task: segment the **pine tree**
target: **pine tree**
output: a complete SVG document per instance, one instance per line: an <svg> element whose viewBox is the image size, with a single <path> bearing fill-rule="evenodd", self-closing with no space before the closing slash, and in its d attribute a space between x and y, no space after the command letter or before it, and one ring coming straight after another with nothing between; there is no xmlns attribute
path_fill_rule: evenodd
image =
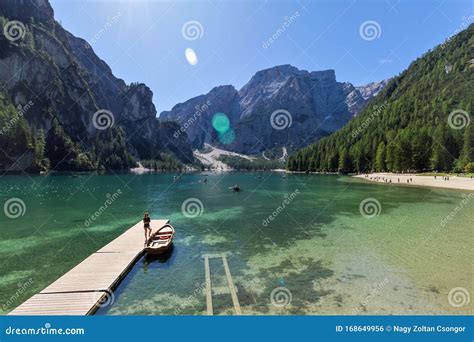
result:
<svg viewBox="0 0 474 342"><path fill-rule="evenodd" d="M412 166L415 171L419 171L428 170L430 167L430 160L432 141L430 136L425 132L427 131L423 131L419 134L414 134L412 142Z"/></svg>
<svg viewBox="0 0 474 342"><path fill-rule="evenodd" d="M350 157L347 148L343 148L339 153L339 159L338 172L345 173L350 172L350 171L352 168L352 166L350 162Z"/></svg>
<svg viewBox="0 0 474 342"><path fill-rule="evenodd" d="M37 133L35 137L35 165L38 169L42 171L46 171L50 168L50 164L49 159L45 158L45 153L46 143L44 131L43 129L40 129Z"/></svg>
<svg viewBox="0 0 474 342"><path fill-rule="evenodd" d="M474 127L473 129L474 124L472 121L468 126L464 128L463 141L463 147L461 156L460 160L463 168L468 164L472 162L474 162Z"/></svg>
<svg viewBox="0 0 474 342"><path fill-rule="evenodd" d="M434 170L441 171L448 171L452 169L453 165L454 158L450 152L450 149L452 144L452 140L448 131L447 130L445 125L440 125L435 131L433 138L433 154L431 160L431 165Z"/></svg>
<svg viewBox="0 0 474 342"><path fill-rule="evenodd" d="M382 142L378 145L375 160L375 170L379 172L385 171L386 169L386 162L385 164L386 156L386 151L385 144L386 143Z"/></svg>
<svg viewBox="0 0 474 342"><path fill-rule="evenodd" d="M386 158L385 163L387 171L391 171L391 172L395 171L394 160L394 155L395 151L393 142L391 142L387 145L386 150Z"/></svg>

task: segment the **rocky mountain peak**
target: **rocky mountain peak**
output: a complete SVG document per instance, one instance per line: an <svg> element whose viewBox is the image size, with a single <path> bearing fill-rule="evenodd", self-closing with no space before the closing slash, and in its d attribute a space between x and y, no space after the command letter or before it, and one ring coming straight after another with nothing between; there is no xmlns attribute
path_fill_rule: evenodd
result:
<svg viewBox="0 0 474 342"><path fill-rule="evenodd" d="M301 72L299 69L289 64L283 64L285 65L280 65L261 70L255 73L255 75L251 78L273 77L275 78L286 77L290 76L295 75Z"/></svg>
<svg viewBox="0 0 474 342"><path fill-rule="evenodd" d="M310 73L310 75L311 79L316 80L324 81L329 82L336 82L336 77L335 70L331 69L327 70L319 71L314 71Z"/></svg>
<svg viewBox="0 0 474 342"><path fill-rule="evenodd" d="M194 148L201 148L205 142L225 149L246 154L255 154L269 149L285 147L291 150L308 144L340 128L366 105L367 101L353 84L336 82L335 70L328 70L308 72L287 64L258 71L238 92L231 86L214 87L208 94L199 96L177 105L171 111L163 112L159 117L177 121L182 125L190 124L186 132ZM212 116L217 112L223 112L228 116L231 123L233 138L223 143L211 125ZM279 130L271 126L272 114L282 110L288 112L289 127ZM205 103L210 104L202 114L196 116L196 108Z"/></svg>
<svg viewBox="0 0 474 342"><path fill-rule="evenodd" d="M50 22L54 21L54 11L48 0L0 0L0 14L6 17L11 20L18 20L22 21L27 22L32 18L38 22Z"/></svg>
<svg viewBox="0 0 474 342"><path fill-rule="evenodd" d="M368 83L368 84L360 86L357 86L356 89L360 92L364 99L369 99L378 95L381 90L387 85L390 80L391 79L386 79L381 81Z"/></svg>
<svg viewBox="0 0 474 342"><path fill-rule="evenodd" d="M214 95L215 96L227 96L225 95L235 96L237 92L237 91L233 85L223 85L221 86L213 87L209 93Z"/></svg>
<svg viewBox="0 0 474 342"><path fill-rule="evenodd" d="M300 77L305 77L309 75L309 72L305 70L301 70L289 64L285 64L269 68L256 72L254 76L250 80L247 84L252 85L264 82L262 83L281 82L287 80L291 78Z"/></svg>

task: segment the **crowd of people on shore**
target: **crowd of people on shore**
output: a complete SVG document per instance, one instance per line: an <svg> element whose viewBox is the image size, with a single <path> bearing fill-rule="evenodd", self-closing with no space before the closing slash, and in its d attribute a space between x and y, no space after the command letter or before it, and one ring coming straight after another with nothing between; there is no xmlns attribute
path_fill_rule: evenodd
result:
<svg viewBox="0 0 474 342"><path fill-rule="evenodd" d="M437 173L435 172L422 174L400 173L367 173L363 172L353 177L361 178L371 182L394 185L413 186L421 186L445 188L455 189L472 190L474 191L474 174L459 174Z"/></svg>
<svg viewBox="0 0 474 342"><path fill-rule="evenodd" d="M372 177L368 174L365 174L365 178L370 180L373 181L389 183L392 183L392 179L390 178L386 178L382 176L378 176ZM444 181L448 181L450 180L450 176L442 176L442 177ZM408 184L413 183L413 177L412 179L411 177L406 180ZM437 175L434 175L434 179L436 180L437 179ZM398 183L400 183L400 179L398 176L397 181L398 179ZM471 178L472 180L472 175Z"/></svg>
<svg viewBox="0 0 474 342"><path fill-rule="evenodd" d="M392 179L390 178L386 178L382 176L370 177L370 175L369 174L365 174L365 178L371 180L369 181L383 182L388 183L392 183ZM413 178L409 178L406 180L408 184L411 183L413 183ZM398 176L397 181L398 179L398 183L400 183L400 179Z"/></svg>

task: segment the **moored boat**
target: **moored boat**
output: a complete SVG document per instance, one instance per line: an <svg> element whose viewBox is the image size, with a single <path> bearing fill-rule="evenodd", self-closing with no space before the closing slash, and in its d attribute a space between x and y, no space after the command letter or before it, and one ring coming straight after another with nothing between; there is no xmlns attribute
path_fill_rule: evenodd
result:
<svg viewBox="0 0 474 342"><path fill-rule="evenodd" d="M145 252L150 255L161 254L168 250L172 244L172 240L175 232L174 226L167 224L161 228L154 234L149 238L146 244L145 248Z"/></svg>

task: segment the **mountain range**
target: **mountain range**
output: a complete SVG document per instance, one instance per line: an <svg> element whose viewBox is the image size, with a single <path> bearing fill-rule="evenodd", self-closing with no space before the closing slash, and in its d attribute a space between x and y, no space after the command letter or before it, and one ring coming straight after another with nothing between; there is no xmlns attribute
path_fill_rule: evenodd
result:
<svg viewBox="0 0 474 342"><path fill-rule="evenodd" d="M307 145L337 130L359 113L364 106L382 89L386 82L372 83L366 86L355 87L350 83L336 81L335 70L330 70L309 72L290 65L281 65L257 72L239 91L232 85L215 87L208 93L178 104L169 111L165 111L160 114L160 119L174 121L185 127L186 134L193 148L201 148L205 143L217 146L227 150L250 155L282 148L292 151ZM216 113L224 113L229 122L228 131L222 132L212 126L213 118Z"/></svg>
<svg viewBox="0 0 474 342"><path fill-rule="evenodd" d="M340 171L469 170L472 165L474 144L471 121L473 78L472 50L473 42L473 24L412 63L409 68L394 78L359 86L337 81L334 70L312 71L301 70L291 65L281 65L259 71L238 91L233 85L216 86L207 93L178 104L157 118L151 90L143 83L128 84L115 76L109 66L96 55L91 44L67 31L54 19L54 12L48 0L1 0L0 5L0 75L0 171L18 171L127 169L133 167L140 161L145 165L163 169L177 169L196 162L192 149L201 149L207 144L242 154L278 158L292 152L287 165L290 170L313 171ZM468 123L461 129L452 129L459 121Z"/></svg>

